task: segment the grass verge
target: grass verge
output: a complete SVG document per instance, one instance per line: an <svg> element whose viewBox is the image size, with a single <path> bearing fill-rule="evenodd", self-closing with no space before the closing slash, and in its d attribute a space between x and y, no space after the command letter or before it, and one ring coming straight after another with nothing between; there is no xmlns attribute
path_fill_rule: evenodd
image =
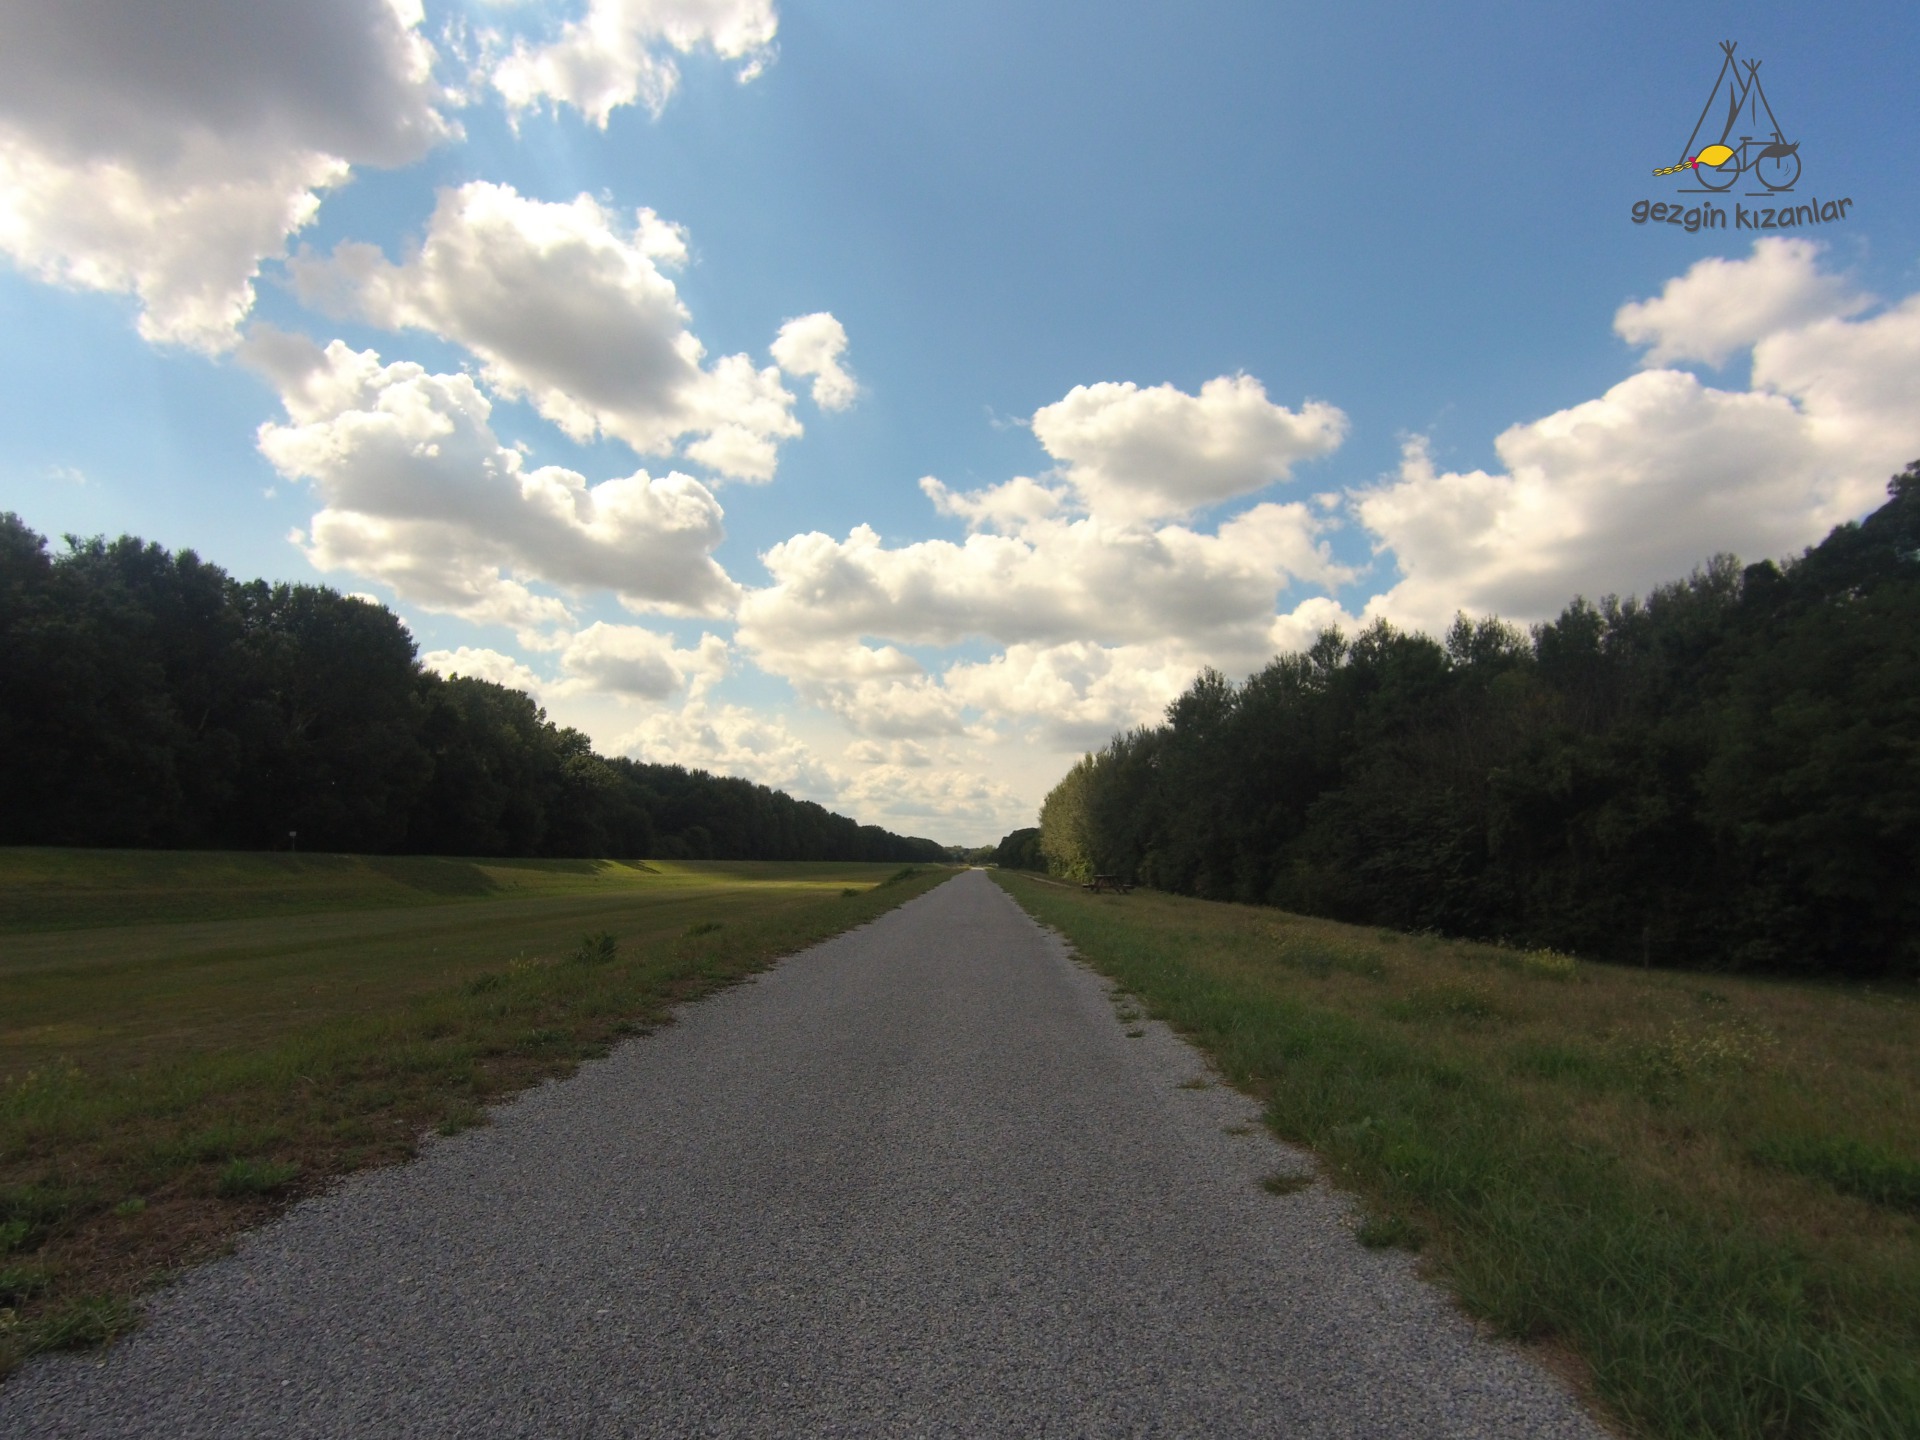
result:
<svg viewBox="0 0 1920 1440"><path fill-rule="evenodd" d="M1084 959L1208 1052L1231 1082L1262 1099L1274 1133L1317 1151L1328 1174L1363 1198L1362 1242L1415 1248L1466 1309L1513 1338L1546 1343L1612 1422L1629 1433L1673 1437L1908 1437L1920 1434L1920 1223L1913 1201L1920 1132L1920 999L1911 992L1599 967L1558 956L1375 931L1260 909L1156 895L1095 896L1000 871L995 877L1034 916L1066 935Z"/></svg>
<svg viewBox="0 0 1920 1440"><path fill-rule="evenodd" d="M904 878L885 866L567 862L528 866L452 861L401 869L430 879L406 905L387 872L349 857L304 857L337 904L321 909L311 886L289 910L284 869L216 855L200 868L169 855L142 872L143 857L37 853L0 852L0 870L29 868L51 881L14 908L41 916L45 929L16 928L0 953L0 1376L37 1351L100 1343L134 1324L139 1294L166 1275L223 1251L236 1234L344 1173L408 1158L424 1132L451 1134L485 1121L484 1105L602 1054L618 1039L669 1021L671 1006L727 986L789 954L868 921L950 877L939 867ZM119 896L104 912L145 922L85 929L74 921L121 877L185 877L226 920L174 921L175 900ZM450 902L445 878L491 872L508 880Z"/></svg>

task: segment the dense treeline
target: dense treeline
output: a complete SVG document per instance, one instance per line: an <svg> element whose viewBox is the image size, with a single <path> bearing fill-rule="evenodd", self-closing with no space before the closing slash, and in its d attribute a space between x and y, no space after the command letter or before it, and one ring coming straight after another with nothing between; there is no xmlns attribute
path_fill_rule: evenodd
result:
<svg viewBox="0 0 1920 1440"><path fill-rule="evenodd" d="M1041 843L1042 833L1039 827L1028 827L1010 832L992 851L989 862L1001 868L1045 871L1048 865Z"/></svg>
<svg viewBox="0 0 1920 1440"><path fill-rule="evenodd" d="M386 608L321 587L240 582L194 556L131 539L70 541L67 553L50 557L44 540L12 515L0 515L0 844L271 849L297 842L300 849L481 855L942 861L945 849L932 841L902 837L747 781L595 754L583 733L554 725L528 695L471 677L443 678L419 666L410 634Z"/></svg>
<svg viewBox="0 0 1920 1440"><path fill-rule="evenodd" d="M1042 844L1056 870L1121 872L1170 891L1274 905L1354 921L1522 942L1637 963L1880 974L1920 974L1920 461L1890 484L1891 502L1783 567L1721 559L1641 600L1576 601L1529 635L1496 620L1458 620L1443 642L1376 624L1352 639L1329 631L1307 652L1282 656L1238 686L1208 671L1169 708L1166 724L1122 734L1078 764L1045 801Z"/></svg>

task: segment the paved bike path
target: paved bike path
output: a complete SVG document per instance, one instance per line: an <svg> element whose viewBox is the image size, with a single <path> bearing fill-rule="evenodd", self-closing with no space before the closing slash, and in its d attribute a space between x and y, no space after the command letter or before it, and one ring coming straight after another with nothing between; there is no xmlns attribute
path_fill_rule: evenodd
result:
<svg viewBox="0 0 1920 1440"><path fill-rule="evenodd" d="M1322 1186L1275 1197L1258 1179L1309 1162L1259 1133L1229 1135L1256 1112L1231 1091L1180 1087L1203 1072L1195 1053L1158 1026L1130 1040L1100 979L1078 965L981 872L967 872L869 925L789 959L752 982L683 1009L679 1021L495 1112L494 1124L430 1146L415 1163L357 1177L296 1210L157 1297L145 1327L99 1356L43 1358L0 1387L0 1434L11 1436L1060 1436L1599 1437L1559 1384L1513 1351L1478 1336L1397 1252L1367 1252L1350 1237L1347 1203Z"/></svg>

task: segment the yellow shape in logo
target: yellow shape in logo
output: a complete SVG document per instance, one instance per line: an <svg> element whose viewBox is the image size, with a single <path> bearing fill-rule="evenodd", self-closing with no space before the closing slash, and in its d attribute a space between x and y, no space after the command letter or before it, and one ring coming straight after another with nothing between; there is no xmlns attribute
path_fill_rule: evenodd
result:
<svg viewBox="0 0 1920 1440"><path fill-rule="evenodd" d="M1653 171L1654 176L1671 175L1690 168L1697 170L1700 165L1716 168L1732 158L1735 152L1728 145L1718 143L1706 147L1697 155L1691 157L1677 165Z"/></svg>

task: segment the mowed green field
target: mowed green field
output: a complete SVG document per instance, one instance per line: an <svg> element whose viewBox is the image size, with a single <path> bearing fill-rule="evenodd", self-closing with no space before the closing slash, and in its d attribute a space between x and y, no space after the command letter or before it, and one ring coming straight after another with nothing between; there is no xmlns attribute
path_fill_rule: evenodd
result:
<svg viewBox="0 0 1920 1440"><path fill-rule="evenodd" d="M485 970L569 951L586 931L613 930L623 945L653 946L705 921L760 922L884 878L898 866L759 862L474 861L437 858L0 850L0 1085L57 1062L96 1072L140 1067L184 1053L259 1043L330 1017L384 1011Z"/></svg>
<svg viewBox="0 0 1920 1440"><path fill-rule="evenodd" d="M1476 1317L1545 1348L1627 1434L1677 1437L1920 1437L1920 996L1915 986L1819 984L1593 965L1564 956L1397 933L1145 891L1111 897L1003 870L995 878L1138 1005L1199 1043L1230 1082L1262 1098L1274 1133L1316 1151L1330 1180L1362 1197L1361 1241L1415 1249Z"/></svg>
<svg viewBox="0 0 1920 1440"><path fill-rule="evenodd" d="M948 871L843 863L537 861L44 850L0 850L0 1373L36 1349L105 1339L131 1322L139 1291L170 1270L217 1252L234 1233L335 1175L408 1156L421 1132L483 1122L483 1104L603 1052L615 1039L665 1021L671 1004L707 992L876 915L947 877Z"/></svg>

